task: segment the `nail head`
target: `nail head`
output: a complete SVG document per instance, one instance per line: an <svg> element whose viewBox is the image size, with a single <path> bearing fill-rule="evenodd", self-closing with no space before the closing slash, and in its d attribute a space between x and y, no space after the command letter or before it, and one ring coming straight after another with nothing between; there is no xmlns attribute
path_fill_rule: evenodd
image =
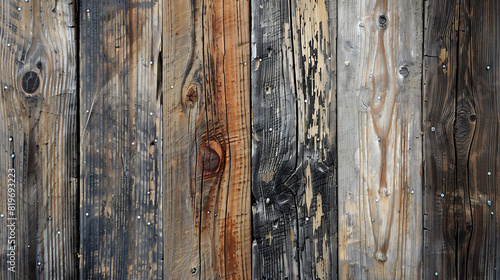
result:
<svg viewBox="0 0 500 280"><path fill-rule="evenodd" d="M442 194L440 195L442 198L446 196L445 195L444 193L440 193Z"/></svg>

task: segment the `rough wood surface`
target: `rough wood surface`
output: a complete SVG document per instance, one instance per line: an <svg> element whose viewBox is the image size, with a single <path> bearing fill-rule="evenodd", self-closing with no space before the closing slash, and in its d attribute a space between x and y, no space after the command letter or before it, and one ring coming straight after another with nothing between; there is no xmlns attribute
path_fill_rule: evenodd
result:
<svg viewBox="0 0 500 280"><path fill-rule="evenodd" d="M0 1L0 151L0 234L0 279L70 279L77 276L77 243L78 175L78 132L76 78L76 59L73 5L71 1ZM14 272L8 269L12 266L8 262L13 251L15 255Z"/></svg>
<svg viewBox="0 0 500 280"><path fill-rule="evenodd" d="M161 201L160 146L160 105L158 97L158 82L161 78L162 63L160 58L161 40L161 1L105 1L83 0L80 4L80 120L81 150L80 235L81 239L80 278L85 279L93 278L108 279L152 279L161 278L163 274Z"/></svg>
<svg viewBox="0 0 500 280"><path fill-rule="evenodd" d="M339 279L417 279L421 277L422 247L422 221L421 118L422 5L422 1L350 1L340 0L338 7L338 55L337 60L338 82L338 112L339 188L338 192L339 204Z"/></svg>
<svg viewBox="0 0 500 280"><path fill-rule="evenodd" d="M424 277L428 278L437 276L447 279L498 279L498 243L499 227L495 217L500 207L496 204L498 196L500 154L498 141L500 125L499 71L500 59L498 48L500 41L500 4L495 0L483 1L458 0L443 2L438 1L426 2L424 80L426 149L425 235L425 250Z"/></svg>
<svg viewBox="0 0 500 280"><path fill-rule="evenodd" d="M252 143L253 245L253 279L337 279L336 184L335 180L336 156L336 90L335 64L336 34L336 1L269 1L253 0L252 5Z"/></svg>
<svg viewBox="0 0 500 280"><path fill-rule="evenodd" d="M163 29L164 82L163 87L163 127L164 179L165 279L250 279L251 235L250 192L250 116L249 15L249 1L226 1L172 1L165 2Z"/></svg>

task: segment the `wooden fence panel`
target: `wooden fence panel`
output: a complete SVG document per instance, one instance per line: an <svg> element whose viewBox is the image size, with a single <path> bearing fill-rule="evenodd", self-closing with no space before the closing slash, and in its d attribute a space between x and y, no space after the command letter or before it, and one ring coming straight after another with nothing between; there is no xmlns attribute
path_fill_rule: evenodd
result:
<svg viewBox="0 0 500 280"><path fill-rule="evenodd" d="M422 1L349 1L341 0L339 4L337 69L338 73L338 110L339 188L338 192L339 204L339 279L418 279L421 274L422 252L422 221L421 118L422 5Z"/></svg>
<svg viewBox="0 0 500 280"><path fill-rule="evenodd" d="M163 90L164 184L165 222L164 226L166 239L165 247L166 259L164 279L250 279L251 236L250 193L250 89L249 45L250 39L248 0L214 1L210 0L182 1L173 0L167 2L164 12L163 56L165 61Z"/></svg>
<svg viewBox="0 0 500 280"><path fill-rule="evenodd" d="M160 131L160 105L158 97L158 82L162 65L160 57L161 41L161 1L105 1L83 0L80 4L80 84L81 188L80 230L81 244L80 278L125 279L152 279L161 278L163 274L162 263L162 244L160 149L159 141Z"/></svg>
<svg viewBox="0 0 500 280"><path fill-rule="evenodd" d="M335 75L336 23L336 1L268 1L254 0L252 4L252 144L253 242L253 279L335 279L337 275L336 174L336 79Z"/></svg>
<svg viewBox="0 0 500 280"><path fill-rule="evenodd" d="M66 1L0 1L0 151L0 229L0 279L67 279L76 277L78 235L77 229L78 193L78 137L75 29L73 6Z"/></svg>
<svg viewBox="0 0 500 280"><path fill-rule="evenodd" d="M499 227L495 217L499 210L497 188L500 184L500 162L499 139L500 122L499 73L500 57L498 50L500 39L500 4L495 0L483 1L459 0L461 1L427 2L424 79L426 140L425 247L425 277L462 278L493 279L500 276L497 270Z"/></svg>

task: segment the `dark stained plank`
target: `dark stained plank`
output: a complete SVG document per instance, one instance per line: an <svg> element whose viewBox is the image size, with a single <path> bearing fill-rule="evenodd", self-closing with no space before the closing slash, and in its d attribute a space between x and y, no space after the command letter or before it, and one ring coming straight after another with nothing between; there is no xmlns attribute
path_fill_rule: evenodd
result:
<svg viewBox="0 0 500 280"><path fill-rule="evenodd" d="M70 1L50 1L0 1L0 151L0 275L0 279L71 279L77 277L78 227L78 131L76 79L76 51L74 21L74 4ZM7 263L12 258L13 263Z"/></svg>
<svg viewBox="0 0 500 280"><path fill-rule="evenodd" d="M495 217L500 207L496 203L498 195L496 191L499 181L500 167L499 135L500 123L499 73L500 57L497 48L500 42L500 3L496 1L474 1L463 0L447 3L432 3L427 10L426 21L426 39L425 49L426 59L424 77L425 83L424 92L427 103L425 107L426 127L426 195L425 276L430 277L437 275L447 279L457 278L472 279L493 279L500 276L496 268L498 264L498 243L499 227Z"/></svg>
<svg viewBox="0 0 500 280"><path fill-rule="evenodd" d="M80 279L152 279L163 278L163 261L161 188L160 107L158 96L158 82L161 78L162 63L160 55L161 45L161 1L105 1L83 0L80 4L80 85L81 197L80 220L81 237Z"/></svg>
<svg viewBox="0 0 500 280"><path fill-rule="evenodd" d="M421 277L423 233L422 224L421 115L422 20L423 1L376 1L372 0L354 1L340 0L338 7L338 55L337 60L338 82L338 143L339 157L338 168L339 188L338 193L339 205L339 279L417 279Z"/></svg>
<svg viewBox="0 0 500 280"><path fill-rule="evenodd" d="M454 194L456 190L456 165L457 157L454 136L454 127L456 115L457 71L459 62L458 53L459 27L459 1L427 1L425 3L423 88L424 100L425 175L424 216L424 279L429 279L436 276L436 272L441 279L453 279L458 277L456 269L455 254L455 221Z"/></svg>
<svg viewBox="0 0 500 280"><path fill-rule="evenodd" d="M250 156L250 115L249 2L232 0L228 1L172 1L165 2L163 29L164 82L163 87L163 113L164 193L165 279L251 279Z"/></svg>
<svg viewBox="0 0 500 280"><path fill-rule="evenodd" d="M253 270L253 279L336 279L337 275L336 166L336 79L335 75L336 25L336 1L269 1L253 0L252 5L252 146Z"/></svg>

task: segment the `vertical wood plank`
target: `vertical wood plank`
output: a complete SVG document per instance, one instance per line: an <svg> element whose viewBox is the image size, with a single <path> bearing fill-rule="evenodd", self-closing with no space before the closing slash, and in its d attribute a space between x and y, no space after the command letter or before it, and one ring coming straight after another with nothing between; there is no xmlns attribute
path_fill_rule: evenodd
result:
<svg viewBox="0 0 500 280"><path fill-rule="evenodd" d="M164 147L165 209L166 263L165 278L172 277L182 279L196 278L205 279L250 279L251 226L250 221L250 73L248 60L249 54L249 1L194 1L169 1L164 10L164 54L165 60L163 126Z"/></svg>
<svg viewBox="0 0 500 280"><path fill-rule="evenodd" d="M337 71L338 69L338 88L339 210L339 278L346 279L417 279L421 277L422 247L422 219L421 136L421 116L422 5L421 1L342 1L338 4L339 24Z"/></svg>
<svg viewBox="0 0 500 280"><path fill-rule="evenodd" d="M459 1L429 1L425 3L424 61L423 76L425 152L424 238L424 279L435 277L437 272L440 278L447 279L457 278L455 255L455 249L454 208L449 206L454 202L453 194L456 190L456 150L454 136L454 126L456 118L456 99L459 57L458 52L459 28Z"/></svg>
<svg viewBox="0 0 500 280"><path fill-rule="evenodd" d="M80 92L81 108L80 112L81 134L81 239L80 278L131 279L157 279L163 276L162 261L161 180L160 137L160 103L158 97L158 82L161 78L161 1L105 1L83 0L80 7Z"/></svg>
<svg viewBox="0 0 500 280"><path fill-rule="evenodd" d="M0 1L0 115L0 215L0 279L68 279L77 277L78 215L78 144L75 33L74 24L74 4L70 1Z"/></svg>
<svg viewBox="0 0 500 280"><path fill-rule="evenodd" d="M336 23L336 1L266 1L254 0L252 4L252 80L252 146L253 242L253 279L336 279L337 273L336 171L336 79L335 75Z"/></svg>
<svg viewBox="0 0 500 280"><path fill-rule="evenodd" d="M426 140L426 222L425 249L425 276L433 276L437 274L445 278L477 278L492 279L499 276L496 268L498 251L498 224L495 217L500 207L495 204L497 197L496 187L499 183L499 164L500 154L498 146L499 126L499 85L498 81L500 57L496 49L500 41L500 21L498 17L500 5L497 1L483 1L479 2L464 0L451 3L430 3L426 18L426 37L425 52L426 56L424 77L425 83L424 92L427 103L425 109L427 135Z"/></svg>

